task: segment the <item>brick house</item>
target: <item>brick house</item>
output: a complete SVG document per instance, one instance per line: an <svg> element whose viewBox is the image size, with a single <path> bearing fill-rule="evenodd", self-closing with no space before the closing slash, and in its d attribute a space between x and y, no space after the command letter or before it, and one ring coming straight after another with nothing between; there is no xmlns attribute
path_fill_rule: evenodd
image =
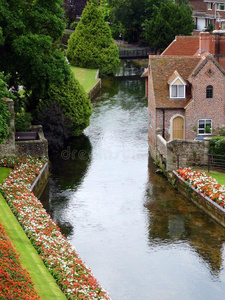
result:
<svg viewBox="0 0 225 300"><path fill-rule="evenodd" d="M159 56L150 56L149 60L148 75L148 114L149 118L148 131L149 146L152 156L155 157L157 133L160 133L166 142L176 139L194 140L197 136L202 137L211 136L213 129L225 125L225 71L220 61L222 55L215 55L218 39L217 35L212 36L208 33L202 33L199 38L198 48L195 37L176 37L176 42L174 42ZM187 55L185 55L185 48L187 48ZM224 36L220 34L220 37L224 38ZM183 44L183 48L178 46Z"/></svg>
<svg viewBox="0 0 225 300"><path fill-rule="evenodd" d="M193 16L195 24L195 30L197 31L201 31L210 24L212 24L216 29L216 22L218 25L217 29L225 29L225 0L189 0L189 4L193 7Z"/></svg>

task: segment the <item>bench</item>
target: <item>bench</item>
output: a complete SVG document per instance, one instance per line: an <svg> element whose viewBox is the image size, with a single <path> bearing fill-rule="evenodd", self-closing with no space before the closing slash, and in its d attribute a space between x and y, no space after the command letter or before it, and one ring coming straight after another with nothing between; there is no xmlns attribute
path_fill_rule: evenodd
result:
<svg viewBox="0 0 225 300"><path fill-rule="evenodd" d="M16 132L15 135L15 141L23 141L34 140L38 140L39 138L39 137L37 132Z"/></svg>

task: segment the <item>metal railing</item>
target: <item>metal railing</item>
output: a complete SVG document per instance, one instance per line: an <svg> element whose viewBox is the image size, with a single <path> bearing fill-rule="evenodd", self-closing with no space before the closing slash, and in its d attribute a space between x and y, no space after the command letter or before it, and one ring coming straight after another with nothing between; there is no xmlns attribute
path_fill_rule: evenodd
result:
<svg viewBox="0 0 225 300"><path fill-rule="evenodd" d="M120 58L148 58L149 55L154 53L152 52L154 51L148 50L131 50L119 49L119 54Z"/></svg>

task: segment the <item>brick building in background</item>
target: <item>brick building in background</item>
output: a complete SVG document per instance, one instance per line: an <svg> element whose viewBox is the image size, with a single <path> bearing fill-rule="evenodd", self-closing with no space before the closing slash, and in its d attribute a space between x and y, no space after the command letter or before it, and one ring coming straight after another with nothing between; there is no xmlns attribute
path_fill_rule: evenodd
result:
<svg viewBox="0 0 225 300"><path fill-rule="evenodd" d="M170 141L176 139L190 139L201 138L212 135L213 129L220 127L225 126L225 31L216 31L211 35L207 32L203 32L198 36L187 37L183 36L177 37L160 56L150 56L148 71L145 71L146 81L148 81L148 87L146 92L148 95L148 113L149 117L148 134L150 151L153 157L155 156L156 138L157 133L161 134L165 141Z"/></svg>
<svg viewBox="0 0 225 300"><path fill-rule="evenodd" d="M193 16L195 24L195 31L198 32L202 31L204 28L208 27L209 24L212 24L214 28L215 29L225 29L225 0L216 0L212 1L208 0L189 0L189 4L193 7ZM216 28L216 22L219 26Z"/></svg>

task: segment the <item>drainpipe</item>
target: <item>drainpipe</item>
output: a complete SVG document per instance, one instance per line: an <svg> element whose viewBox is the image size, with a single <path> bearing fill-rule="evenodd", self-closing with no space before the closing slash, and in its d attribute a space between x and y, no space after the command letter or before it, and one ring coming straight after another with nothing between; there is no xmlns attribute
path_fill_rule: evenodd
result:
<svg viewBox="0 0 225 300"><path fill-rule="evenodd" d="M165 111L163 108L162 112L163 110L163 125L162 136L165 140Z"/></svg>

